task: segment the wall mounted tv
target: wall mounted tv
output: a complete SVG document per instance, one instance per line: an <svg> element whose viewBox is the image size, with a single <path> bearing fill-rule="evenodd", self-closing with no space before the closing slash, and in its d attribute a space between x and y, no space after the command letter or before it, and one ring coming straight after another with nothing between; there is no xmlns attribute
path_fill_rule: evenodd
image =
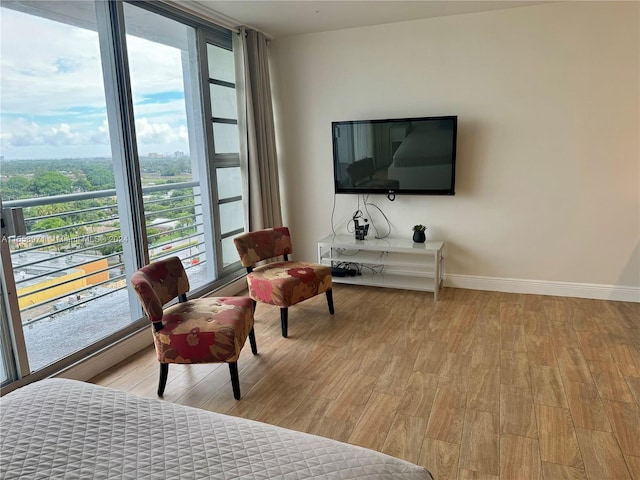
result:
<svg viewBox="0 0 640 480"><path fill-rule="evenodd" d="M332 122L334 178L335 193L386 194L390 196L398 194L455 195L456 140L457 136L457 116L430 117L375 120L341 121Z"/></svg>

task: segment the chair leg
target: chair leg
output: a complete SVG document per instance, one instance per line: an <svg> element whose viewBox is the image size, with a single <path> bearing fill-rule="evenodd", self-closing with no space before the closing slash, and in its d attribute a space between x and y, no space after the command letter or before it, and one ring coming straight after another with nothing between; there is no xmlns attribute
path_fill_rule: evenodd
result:
<svg viewBox="0 0 640 480"><path fill-rule="evenodd" d="M326 291L326 296L329 310L330 314L334 315L334 307L332 294L332 290L330 289Z"/></svg>
<svg viewBox="0 0 640 480"><path fill-rule="evenodd" d="M257 302L256 300L252 300L253 306L253 312L255 313L256 308L257 306Z"/></svg>
<svg viewBox="0 0 640 480"><path fill-rule="evenodd" d="M160 373L158 390L157 391L157 396L162 397L164 392L168 376L168 370L169 364L165 363L160 363Z"/></svg>
<svg viewBox="0 0 640 480"><path fill-rule="evenodd" d="M286 338L288 335L288 308L285 307L280 309L282 336Z"/></svg>
<svg viewBox="0 0 640 480"><path fill-rule="evenodd" d="M249 338L251 346L252 354L257 355L258 354L256 340L255 336L254 327L252 327L249 333Z"/></svg>
<svg viewBox="0 0 640 480"><path fill-rule="evenodd" d="M229 362L229 367L234 398L238 401L241 397L239 379L238 371L237 362Z"/></svg>

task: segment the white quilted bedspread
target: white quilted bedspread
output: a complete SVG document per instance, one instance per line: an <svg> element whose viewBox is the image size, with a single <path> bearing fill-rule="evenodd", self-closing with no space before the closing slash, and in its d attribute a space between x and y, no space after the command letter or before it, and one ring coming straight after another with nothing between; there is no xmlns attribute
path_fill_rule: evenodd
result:
<svg viewBox="0 0 640 480"><path fill-rule="evenodd" d="M265 424L129 394L119 391L72 380L48 379L20 388L0 399L0 479L210 479L383 479L396 480L431 479L430 474L421 467L371 450Z"/></svg>

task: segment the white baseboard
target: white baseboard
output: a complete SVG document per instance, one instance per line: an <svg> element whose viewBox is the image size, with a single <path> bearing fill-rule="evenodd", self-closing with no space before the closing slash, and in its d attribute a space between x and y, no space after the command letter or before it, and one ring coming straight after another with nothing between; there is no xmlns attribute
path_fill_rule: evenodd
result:
<svg viewBox="0 0 640 480"><path fill-rule="evenodd" d="M153 344L153 337L150 326L142 330L132 334L99 352L75 364L54 376L85 381L92 378L129 357ZM214 292L215 296L231 296L235 295L246 288L246 281L244 277L231 283Z"/></svg>
<svg viewBox="0 0 640 480"><path fill-rule="evenodd" d="M511 293L519 293L583 298L640 303L640 287L605 285L545 281L490 277L450 274L446 274L443 283L445 287L504 292Z"/></svg>

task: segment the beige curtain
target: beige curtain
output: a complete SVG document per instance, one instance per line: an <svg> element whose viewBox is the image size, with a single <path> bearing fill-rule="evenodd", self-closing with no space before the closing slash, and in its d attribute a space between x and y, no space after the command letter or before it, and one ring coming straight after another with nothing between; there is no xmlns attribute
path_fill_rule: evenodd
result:
<svg viewBox="0 0 640 480"><path fill-rule="evenodd" d="M239 126L241 134L240 150L241 166L247 174L243 175L245 183L245 210L250 231L282 225L282 220L277 159L275 143L275 133L268 61L267 40L263 33L248 29L242 28L235 41L236 64L241 70L238 75L239 109Z"/></svg>

